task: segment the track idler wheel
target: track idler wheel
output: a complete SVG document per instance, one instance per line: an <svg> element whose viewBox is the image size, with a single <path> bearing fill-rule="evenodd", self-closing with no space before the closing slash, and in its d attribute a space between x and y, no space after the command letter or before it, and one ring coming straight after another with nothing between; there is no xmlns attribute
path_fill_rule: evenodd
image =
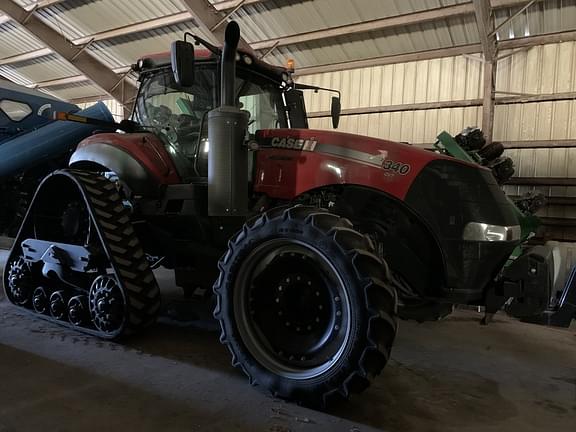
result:
<svg viewBox="0 0 576 432"><path fill-rule="evenodd" d="M102 332L109 334L113 334L121 330L123 326L125 318L125 305L123 293L117 281L114 277L107 275L103 275L95 279L90 289L89 296L89 303L90 313L95 327Z"/></svg>
<svg viewBox="0 0 576 432"><path fill-rule="evenodd" d="M68 313L68 318L71 324L78 326L82 326L89 321L89 314L88 301L86 296L80 295L71 298L68 303L67 309Z"/></svg>
<svg viewBox="0 0 576 432"><path fill-rule="evenodd" d="M9 271L7 284L8 286L7 293L10 297L13 303L20 306L26 306L31 300L34 289L31 270L29 264L21 257L11 264Z"/></svg>
<svg viewBox="0 0 576 432"><path fill-rule="evenodd" d="M34 292L32 301L34 310L39 314L43 314L47 312L49 308L49 298L46 291L44 287L37 287Z"/></svg>
<svg viewBox="0 0 576 432"><path fill-rule="evenodd" d="M67 309L67 303L65 297L65 291L55 291L50 297L50 312L51 316L59 320L64 319L66 315Z"/></svg>

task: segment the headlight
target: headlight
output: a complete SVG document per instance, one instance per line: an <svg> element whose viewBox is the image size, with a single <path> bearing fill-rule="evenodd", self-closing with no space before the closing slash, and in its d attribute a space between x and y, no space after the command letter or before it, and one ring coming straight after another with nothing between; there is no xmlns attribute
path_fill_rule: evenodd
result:
<svg viewBox="0 0 576 432"><path fill-rule="evenodd" d="M497 241L518 241L521 237L521 229L519 225L511 226L506 226L494 225L476 222L470 222L464 227L463 239L467 241L486 241L490 242Z"/></svg>

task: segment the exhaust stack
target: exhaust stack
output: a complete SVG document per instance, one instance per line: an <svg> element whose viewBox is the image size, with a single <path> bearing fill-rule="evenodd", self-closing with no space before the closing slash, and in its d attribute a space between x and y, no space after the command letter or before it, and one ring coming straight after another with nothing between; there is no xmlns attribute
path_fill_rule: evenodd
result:
<svg viewBox="0 0 576 432"><path fill-rule="evenodd" d="M236 106L235 84L236 68L236 56L237 48L240 37L240 28L236 22L231 21L226 28L224 45L221 58L221 106L208 113L208 137L209 143L208 166L208 215L213 216L241 216L248 213L248 150L244 144L249 118L249 114Z"/></svg>

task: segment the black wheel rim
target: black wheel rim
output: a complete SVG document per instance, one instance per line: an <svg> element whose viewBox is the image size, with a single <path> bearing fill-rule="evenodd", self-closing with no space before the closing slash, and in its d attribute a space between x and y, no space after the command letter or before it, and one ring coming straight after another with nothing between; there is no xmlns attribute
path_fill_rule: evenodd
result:
<svg viewBox="0 0 576 432"><path fill-rule="evenodd" d="M49 300L50 306L50 313L54 318L58 319L62 319L65 317L67 309L67 304L65 300L65 295L64 291L57 291L52 293Z"/></svg>
<svg viewBox="0 0 576 432"><path fill-rule="evenodd" d="M343 280L329 258L316 248L303 242L291 239L274 239L259 245L245 259L240 269L234 288L234 311L237 326L244 344L253 357L263 366L277 375L292 379L311 379L327 372L334 367L346 352L351 331L350 302Z"/></svg>
<svg viewBox="0 0 576 432"><path fill-rule="evenodd" d="M68 318L70 322L74 325L79 326L83 325L88 320L89 316L88 309L87 305L88 301L86 296L76 296L72 297L68 303Z"/></svg>
<svg viewBox="0 0 576 432"><path fill-rule="evenodd" d="M38 313L43 314L47 312L49 308L49 299L48 295L46 291L43 287L39 287L35 289L33 296L33 302L32 300L34 310Z"/></svg>
<svg viewBox="0 0 576 432"><path fill-rule="evenodd" d="M89 307L91 316L95 327L101 331L110 334L114 334L120 331L123 326L126 312L124 296L117 280L113 277L106 274L95 279L89 291Z"/></svg>

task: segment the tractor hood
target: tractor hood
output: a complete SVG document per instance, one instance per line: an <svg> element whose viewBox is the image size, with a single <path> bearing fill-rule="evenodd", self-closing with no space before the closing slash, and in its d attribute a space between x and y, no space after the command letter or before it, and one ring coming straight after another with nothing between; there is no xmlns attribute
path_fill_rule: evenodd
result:
<svg viewBox="0 0 576 432"><path fill-rule="evenodd" d="M452 164L464 164L484 171L482 167L406 144L351 134L321 130L297 129L273 129L259 131L256 136L261 151L260 160L265 170L269 168L273 161L283 157L298 157L298 164L294 167L298 172L292 193L303 192L309 186L322 186L328 184L360 184L372 186L403 199L413 181L427 164L435 160L445 160ZM304 166L310 167L312 171L303 170ZM274 180L269 178L262 183Z"/></svg>
<svg viewBox="0 0 576 432"><path fill-rule="evenodd" d="M328 153L382 167L385 161L389 160L410 165L410 169L417 169L422 165L437 159L444 159L455 161L454 158L429 151L406 143L402 143L353 134L322 130L300 129L270 129L257 132L257 140L261 146L283 149L287 149Z"/></svg>

